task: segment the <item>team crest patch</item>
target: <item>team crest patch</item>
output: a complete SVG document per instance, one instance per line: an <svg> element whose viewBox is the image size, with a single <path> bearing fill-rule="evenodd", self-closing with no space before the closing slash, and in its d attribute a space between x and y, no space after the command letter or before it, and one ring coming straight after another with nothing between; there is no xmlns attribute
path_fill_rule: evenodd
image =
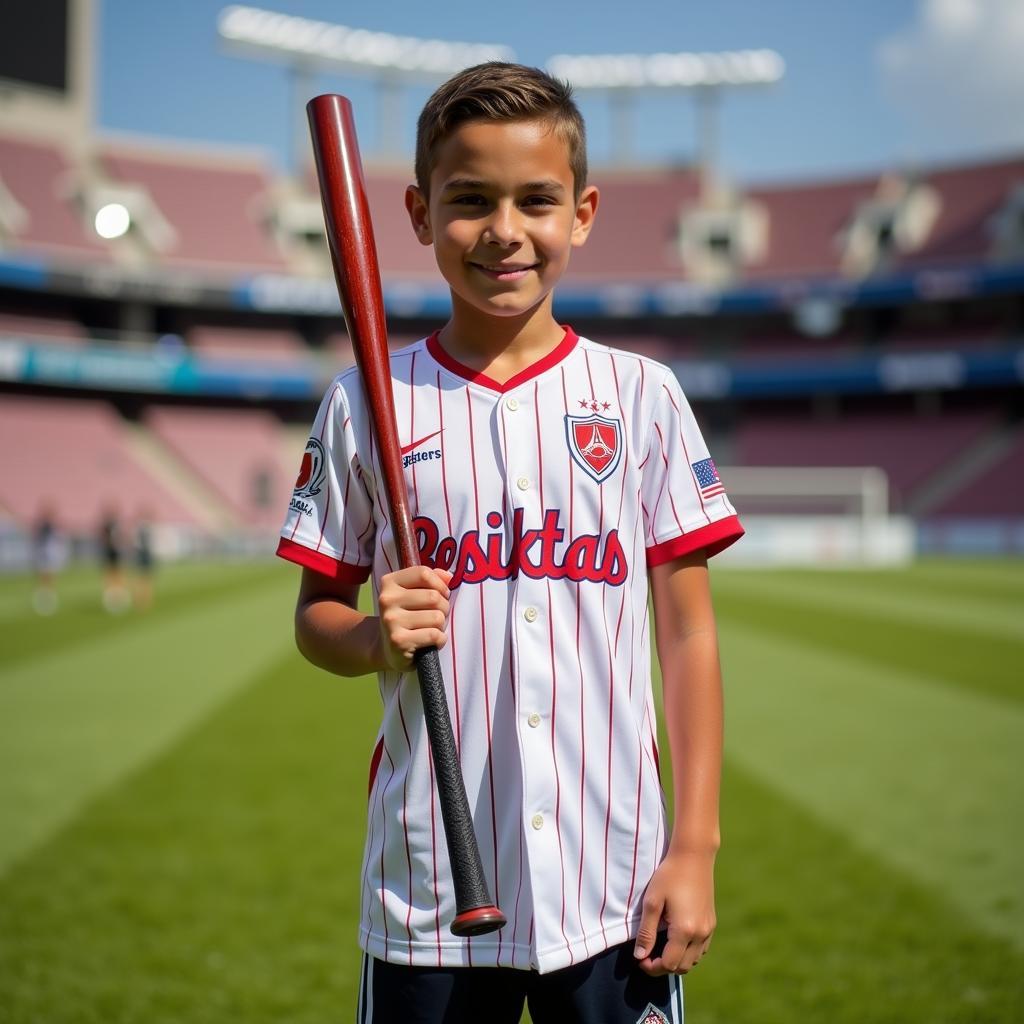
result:
<svg viewBox="0 0 1024 1024"><path fill-rule="evenodd" d="M621 457L622 433L620 421L594 414L583 417L565 415L565 421L568 447L575 462L597 482L601 483L613 473Z"/></svg>
<svg viewBox="0 0 1024 1024"><path fill-rule="evenodd" d="M319 493L323 484L326 473L326 459L324 449L320 441L311 437L307 442L298 476L294 489L295 496L304 497L312 497Z"/></svg>
<svg viewBox="0 0 1024 1024"><path fill-rule="evenodd" d="M667 1016L660 1010L650 1003L649 1004L638 1019L636 1024L669 1024Z"/></svg>

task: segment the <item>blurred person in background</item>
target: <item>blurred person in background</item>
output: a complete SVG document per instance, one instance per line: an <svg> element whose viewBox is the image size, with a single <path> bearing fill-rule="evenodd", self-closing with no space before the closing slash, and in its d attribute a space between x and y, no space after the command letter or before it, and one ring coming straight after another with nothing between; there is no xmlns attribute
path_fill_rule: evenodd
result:
<svg viewBox="0 0 1024 1024"><path fill-rule="evenodd" d="M39 615L52 615L58 610L59 600L56 584L56 578L66 561L67 550L65 540L57 527L54 509L50 503L44 503L41 507L32 533L33 561L36 582L32 597L33 608Z"/></svg>
<svg viewBox="0 0 1024 1024"><path fill-rule="evenodd" d="M134 602L136 607L143 610L150 608L153 601L153 575L155 567L155 560L153 548L153 539L152 516L149 509L141 509L135 523L133 538L134 586Z"/></svg>
<svg viewBox="0 0 1024 1024"><path fill-rule="evenodd" d="M124 553L124 542L121 525L116 508L109 504L104 511L101 521L99 535L99 555L103 571L103 589L102 600L104 608L111 614L123 613L131 603L130 593L126 585L122 569Z"/></svg>

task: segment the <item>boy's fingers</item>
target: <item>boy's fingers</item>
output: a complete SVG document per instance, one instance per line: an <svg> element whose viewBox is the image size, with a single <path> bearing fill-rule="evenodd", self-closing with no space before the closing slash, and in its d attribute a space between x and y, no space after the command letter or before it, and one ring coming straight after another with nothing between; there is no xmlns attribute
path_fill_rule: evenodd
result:
<svg viewBox="0 0 1024 1024"><path fill-rule="evenodd" d="M634 957L638 960L645 960L650 954L656 941L658 925L661 919L663 904L653 901L649 904L645 899L642 916L636 939L634 950Z"/></svg>
<svg viewBox="0 0 1024 1024"><path fill-rule="evenodd" d="M406 589L401 595L400 606L404 609L412 611L429 610L437 610L446 615L448 610L448 600L444 593L431 589Z"/></svg>
<svg viewBox="0 0 1024 1024"><path fill-rule="evenodd" d="M406 590L418 590L425 589L440 591L446 598L448 594L448 583L453 575L449 572L424 566L413 566L401 569L382 578L382 589L389 584L394 584Z"/></svg>

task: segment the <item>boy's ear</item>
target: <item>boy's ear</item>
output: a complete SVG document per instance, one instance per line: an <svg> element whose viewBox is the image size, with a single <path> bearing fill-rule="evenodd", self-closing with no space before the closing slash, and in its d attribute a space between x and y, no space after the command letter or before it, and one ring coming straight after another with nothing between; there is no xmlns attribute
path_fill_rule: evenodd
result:
<svg viewBox="0 0 1024 1024"><path fill-rule="evenodd" d="M599 192L596 186L587 186L583 191L577 201L576 210L571 240L572 246L580 246L584 244L590 232L599 202Z"/></svg>
<svg viewBox="0 0 1024 1024"><path fill-rule="evenodd" d="M415 235L422 245L432 245L432 233L429 221L429 204L419 188L415 185L408 185L405 195L405 203Z"/></svg>

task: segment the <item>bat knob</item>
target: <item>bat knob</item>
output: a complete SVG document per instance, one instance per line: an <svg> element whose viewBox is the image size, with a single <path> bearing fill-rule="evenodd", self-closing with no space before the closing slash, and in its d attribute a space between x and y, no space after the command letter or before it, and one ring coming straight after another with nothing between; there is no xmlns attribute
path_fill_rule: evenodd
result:
<svg viewBox="0 0 1024 1024"><path fill-rule="evenodd" d="M451 932L457 936L464 937L485 934L502 928L506 923L506 916L495 906L486 906L465 911L457 915L451 925Z"/></svg>

